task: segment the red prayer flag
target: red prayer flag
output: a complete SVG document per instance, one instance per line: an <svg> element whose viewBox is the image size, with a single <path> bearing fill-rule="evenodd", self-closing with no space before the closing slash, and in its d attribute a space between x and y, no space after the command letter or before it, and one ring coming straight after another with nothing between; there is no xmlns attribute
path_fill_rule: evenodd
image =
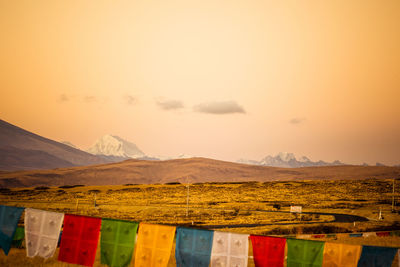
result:
<svg viewBox="0 0 400 267"><path fill-rule="evenodd" d="M380 237L383 237L390 236L390 232L388 231L386 232L376 232L376 235Z"/></svg>
<svg viewBox="0 0 400 267"><path fill-rule="evenodd" d="M254 260L256 267L282 267L284 262L284 255L285 251L286 239L284 238L272 237L249 235L252 243Z"/></svg>
<svg viewBox="0 0 400 267"><path fill-rule="evenodd" d="M325 234L315 234L317 235L313 235L310 237L315 238L324 238L325 236Z"/></svg>
<svg viewBox="0 0 400 267"><path fill-rule="evenodd" d="M57 259L60 261L87 266L93 266L97 249L101 224L101 219L97 218L75 215L65 214L64 221L64 225L62 234L59 254Z"/></svg>

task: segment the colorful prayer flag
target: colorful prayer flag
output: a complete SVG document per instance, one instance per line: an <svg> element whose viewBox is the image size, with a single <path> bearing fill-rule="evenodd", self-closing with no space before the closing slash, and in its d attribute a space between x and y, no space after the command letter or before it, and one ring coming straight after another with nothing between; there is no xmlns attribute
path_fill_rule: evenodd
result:
<svg viewBox="0 0 400 267"><path fill-rule="evenodd" d="M52 257L56 249L60 231L64 217L63 213L52 212L28 208L25 211L25 230L27 254L28 257L40 256L44 258L48 258Z"/></svg>
<svg viewBox="0 0 400 267"><path fill-rule="evenodd" d="M232 233L215 231L214 233L212 250L211 257L211 267L224 266L231 266L246 267L248 263L248 235L242 234L236 234Z"/></svg>
<svg viewBox="0 0 400 267"><path fill-rule="evenodd" d="M135 244L136 234L138 226L138 223L134 222L125 221L109 219L102 219L101 234L101 241L100 245L101 251L101 263L109 266L116 267L122 267L130 265Z"/></svg>
<svg viewBox="0 0 400 267"><path fill-rule="evenodd" d="M158 267L167 266L170 256L172 248L176 227L170 226L157 225L142 223L139 224L139 229L136 248L135 251L135 267Z"/></svg>
<svg viewBox="0 0 400 267"><path fill-rule="evenodd" d="M356 267L361 253L361 246L357 245L350 245L334 243L326 242L324 247L323 266L326 267Z"/></svg>
<svg viewBox="0 0 400 267"><path fill-rule="evenodd" d="M176 244L175 255L177 266L187 266L194 267L201 266L208 267L210 262L211 252L213 240L213 231L206 230L202 230L179 227L177 230Z"/></svg>
<svg viewBox="0 0 400 267"><path fill-rule="evenodd" d="M398 255L397 254L398 258L397 256L398 262L398 266L400 267L400 250L399 248L397 253Z"/></svg>
<svg viewBox="0 0 400 267"><path fill-rule="evenodd" d="M376 233L374 232L365 232L364 234L363 232L363 237L376 237Z"/></svg>
<svg viewBox="0 0 400 267"><path fill-rule="evenodd" d="M394 230L396 231L391 231L390 234L392 236L400 236L400 230Z"/></svg>
<svg viewBox="0 0 400 267"><path fill-rule="evenodd" d="M252 242L254 262L256 267L282 267L284 263L284 255L285 251L286 239L284 238L270 237L262 236L250 235L251 242Z"/></svg>
<svg viewBox="0 0 400 267"><path fill-rule="evenodd" d="M88 266L92 266L94 262L98 244L101 222L101 218L96 218L76 215L66 214L64 220L64 224L63 231L58 259L60 261L77 264Z"/></svg>
<svg viewBox="0 0 400 267"><path fill-rule="evenodd" d="M19 220L24 209L25 208L19 207L13 207L0 205L0 246L3 250L6 256L7 255L8 255L17 226Z"/></svg>
<svg viewBox="0 0 400 267"><path fill-rule="evenodd" d="M287 242L288 251L287 252L287 267L302 266L311 266L313 267L322 266L323 255L324 247L324 242L309 240L288 239Z"/></svg>
<svg viewBox="0 0 400 267"><path fill-rule="evenodd" d="M24 227L19 227L19 225L16 229L15 233L13 237L12 243L12 247L21 248L22 248L22 243L25 236L25 232Z"/></svg>
<svg viewBox="0 0 400 267"><path fill-rule="evenodd" d="M361 267L365 267L369 266L374 267L374 266L385 267L391 267L392 263L397 252L397 248L385 247L367 246L363 246L360 258L358 262L358 266Z"/></svg>
<svg viewBox="0 0 400 267"><path fill-rule="evenodd" d="M361 233L353 233L349 234L349 237L361 237L364 235Z"/></svg>
<svg viewBox="0 0 400 267"><path fill-rule="evenodd" d="M376 232L376 236L381 237L385 237L390 236L390 232L388 231L384 231L386 232Z"/></svg>

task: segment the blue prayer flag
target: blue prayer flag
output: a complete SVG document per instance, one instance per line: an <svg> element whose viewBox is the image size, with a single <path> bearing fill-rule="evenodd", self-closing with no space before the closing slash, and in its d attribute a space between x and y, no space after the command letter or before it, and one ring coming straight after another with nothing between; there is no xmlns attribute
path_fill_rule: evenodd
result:
<svg viewBox="0 0 400 267"><path fill-rule="evenodd" d="M397 252L397 248L385 247L367 246L363 246L360 258L358 262L358 267L373 267L377 266L382 267L391 267L396 253Z"/></svg>
<svg viewBox="0 0 400 267"><path fill-rule="evenodd" d="M348 235L351 237L361 237L364 235L361 233L353 233Z"/></svg>
<svg viewBox="0 0 400 267"><path fill-rule="evenodd" d="M176 248L175 253L177 266L182 267L186 266L191 267L195 267L200 266L208 267L210 263L211 252L213 240L213 231L205 230L200 230L187 228L177 227Z"/></svg>
<svg viewBox="0 0 400 267"><path fill-rule="evenodd" d="M25 208L19 207L12 207L8 206L0 205L0 246L4 251L5 254L8 255L12 242L18 223L19 220L24 209Z"/></svg>

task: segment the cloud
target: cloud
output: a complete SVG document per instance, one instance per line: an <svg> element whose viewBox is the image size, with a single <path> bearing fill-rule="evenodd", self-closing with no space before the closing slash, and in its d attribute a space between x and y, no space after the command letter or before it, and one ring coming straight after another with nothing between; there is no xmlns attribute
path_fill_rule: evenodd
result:
<svg viewBox="0 0 400 267"><path fill-rule="evenodd" d="M90 103L98 101L96 100L98 99L94 96L86 96L82 99L87 103Z"/></svg>
<svg viewBox="0 0 400 267"><path fill-rule="evenodd" d="M65 94L61 94L58 99L58 102L62 102L61 103L70 101L70 97L69 96Z"/></svg>
<svg viewBox="0 0 400 267"><path fill-rule="evenodd" d="M306 120L306 118L293 118L288 122L295 125L298 124L304 123Z"/></svg>
<svg viewBox="0 0 400 267"><path fill-rule="evenodd" d="M223 101L221 102L207 102L201 103L193 107L193 110L197 112L212 114L223 114L242 113L246 113L246 112L243 107L238 104L237 102L233 101Z"/></svg>
<svg viewBox="0 0 400 267"><path fill-rule="evenodd" d="M126 95L122 98L124 98L124 102L128 105L133 105L137 103L138 99L135 97L131 95Z"/></svg>
<svg viewBox="0 0 400 267"><path fill-rule="evenodd" d="M161 109L166 110L174 110L184 108L184 105L182 101L176 100L157 100L156 103Z"/></svg>

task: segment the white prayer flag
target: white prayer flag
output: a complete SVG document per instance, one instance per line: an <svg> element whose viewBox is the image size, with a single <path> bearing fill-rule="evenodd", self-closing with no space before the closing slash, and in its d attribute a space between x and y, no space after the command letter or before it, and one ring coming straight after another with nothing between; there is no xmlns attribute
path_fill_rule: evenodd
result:
<svg viewBox="0 0 400 267"><path fill-rule="evenodd" d="M28 208L25 211L25 235L27 252L27 256L30 257L39 256L47 259L48 258L52 257L57 247L60 232L63 221L64 215L63 213L52 212Z"/></svg>
<svg viewBox="0 0 400 267"><path fill-rule="evenodd" d="M243 267L247 267L248 261L248 235L242 234L237 234L231 233L214 231L213 242L211 256L211 267L225 267L232 266Z"/></svg>
<svg viewBox="0 0 400 267"><path fill-rule="evenodd" d="M365 237L376 237L376 233L374 232L365 232L365 234L364 232L362 236Z"/></svg>

